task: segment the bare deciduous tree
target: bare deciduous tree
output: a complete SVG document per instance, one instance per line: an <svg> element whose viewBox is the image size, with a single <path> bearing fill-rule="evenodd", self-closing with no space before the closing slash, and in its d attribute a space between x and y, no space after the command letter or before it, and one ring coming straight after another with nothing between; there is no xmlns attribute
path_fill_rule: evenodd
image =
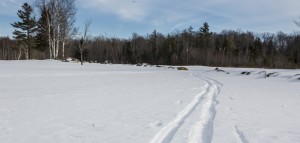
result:
<svg viewBox="0 0 300 143"><path fill-rule="evenodd" d="M91 23L91 20L88 20L85 22L84 29L83 33L79 33L80 36L78 42L78 47L80 51L80 55L81 65L83 65L83 52L86 47L86 45L88 41L88 34Z"/></svg>

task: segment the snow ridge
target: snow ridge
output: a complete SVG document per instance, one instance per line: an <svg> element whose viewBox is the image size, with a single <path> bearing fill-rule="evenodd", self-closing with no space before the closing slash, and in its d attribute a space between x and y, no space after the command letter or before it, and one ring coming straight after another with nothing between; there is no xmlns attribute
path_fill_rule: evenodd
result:
<svg viewBox="0 0 300 143"><path fill-rule="evenodd" d="M191 128L190 135L188 139L188 141L192 143L195 142L199 143L200 142L211 142L214 116L215 116L215 110L214 106L216 103L216 95L219 93L220 89L220 84L214 80L200 76L200 75L193 74L194 77L200 78L206 82L206 84L202 87L203 89L201 93L197 94L192 102L186 106L183 110L178 113L174 120L161 129L151 141L150 143L167 143L171 142L174 136L179 129L185 121L192 113L196 107L200 104L201 104L202 110L200 121L193 126Z"/></svg>

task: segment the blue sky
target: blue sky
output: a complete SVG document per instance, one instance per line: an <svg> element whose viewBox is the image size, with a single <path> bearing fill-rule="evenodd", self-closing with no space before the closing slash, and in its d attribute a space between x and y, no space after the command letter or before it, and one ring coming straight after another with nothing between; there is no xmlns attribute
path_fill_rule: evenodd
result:
<svg viewBox="0 0 300 143"><path fill-rule="evenodd" d="M133 32L143 35L150 33L155 29L164 34L173 32L175 30L182 30L191 26L197 31L203 22L208 22L210 26L211 31L215 32L219 32L225 29L230 29L235 30L240 29L244 31L250 31L259 33L266 32L274 33L281 31L288 33L292 33L296 31L300 31L300 27L298 27L292 22L295 20L300 20L300 0L212 0L76 0L77 10L78 8L76 25L81 28L85 21L91 19L92 23L90 29L90 34L94 36L103 35L110 37L114 37L127 38L131 36ZM0 0L0 36L11 36L13 29L10 24L18 19L16 12L25 1L32 5L35 0Z"/></svg>

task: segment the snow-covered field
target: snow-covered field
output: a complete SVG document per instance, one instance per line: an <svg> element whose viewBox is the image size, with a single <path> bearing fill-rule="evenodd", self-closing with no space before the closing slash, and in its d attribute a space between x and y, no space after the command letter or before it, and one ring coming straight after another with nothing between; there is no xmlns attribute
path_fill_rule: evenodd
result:
<svg viewBox="0 0 300 143"><path fill-rule="evenodd" d="M295 143L300 143L300 78L300 70L277 70L230 68L220 68L226 72L216 72L213 67L188 67L190 71L180 71L166 68L146 67L140 67L129 65L114 65L86 64L82 66L77 63L65 63L57 61L0 61L0 143L170 143ZM265 75L272 72L277 72L266 79ZM250 75L240 74L245 71L251 71Z"/></svg>

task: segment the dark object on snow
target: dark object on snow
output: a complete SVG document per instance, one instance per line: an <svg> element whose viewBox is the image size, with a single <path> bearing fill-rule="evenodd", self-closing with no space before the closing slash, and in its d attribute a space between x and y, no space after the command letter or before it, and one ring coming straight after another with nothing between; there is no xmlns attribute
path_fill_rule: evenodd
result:
<svg viewBox="0 0 300 143"><path fill-rule="evenodd" d="M136 67L137 66L142 66L142 64L141 63L137 63Z"/></svg>
<svg viewBox="0 0 300 143"><path fill-rule="evenodd" d="M252 73L250 72L243 72L240 74L246 75L250 75Z"/></svg>
<svg viewBox="0 0 300 143"><path fill-rule="evenodd" d="M164 66L157 65L156 67L160 68Z"/></svg>
<svg viewBox="0 0 300 143"><path fill-rule="evenodd" d="M151 65L147 63L142 63L142 66L146 67Z"/></svg>
<svg viewBox="0 0 300 143"><path fill-rule="evenodd" d="M218 72L226 72L224 70L217 68L214 69Z"/></svg>
<svg viewBox="0 0 300 143"><path fill-rule="evenodd" d="M275 76L279 73L275 72L270 73L266 74L265 78L266 77L269 77L273 75Z"/></svg>
<svg viewBox="0 0 300 143"><path fill-rule="evenodd" d="M300 76L300 74L295 74L295 76Z"/></svg>
<svg viewBox="0 0 300 143"><path fill-rule="evenodd" d="M178 70L188 70L188 68L184 67L177 67Z"/></svg>

